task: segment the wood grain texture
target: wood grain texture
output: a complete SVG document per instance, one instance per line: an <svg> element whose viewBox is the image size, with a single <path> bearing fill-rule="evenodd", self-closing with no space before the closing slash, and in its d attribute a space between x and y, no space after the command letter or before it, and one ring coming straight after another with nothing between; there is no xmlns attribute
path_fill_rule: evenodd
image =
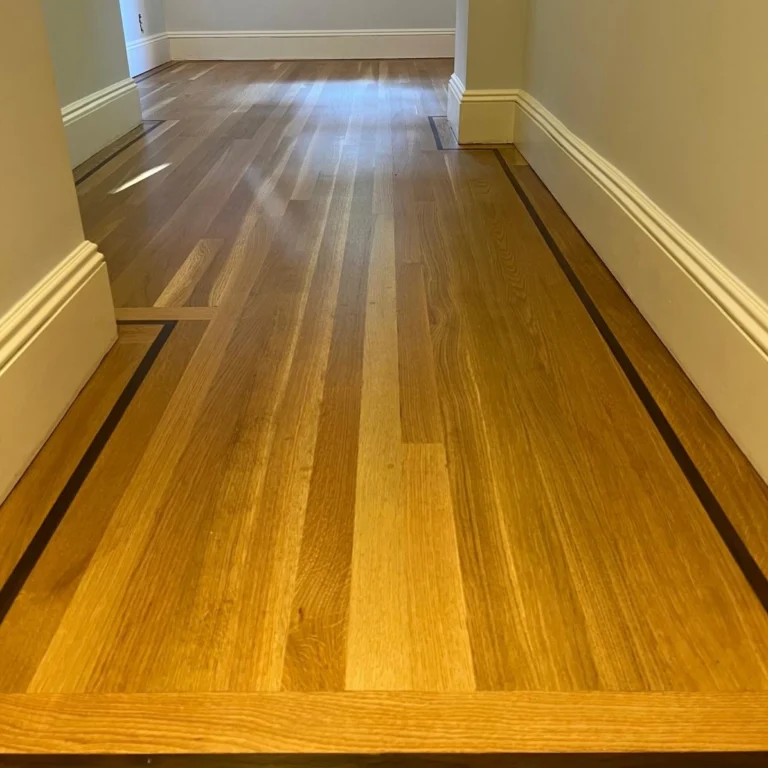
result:
<svg viewBox="0 0 768 768"><path fill-rule="evenodd" d="M136 329L120 326L117 341L88 383L0 509L0 585L6 581L32 537L63 488L142 358L159 328L141 328L142 337L147 333L152 337L135 344Z"/></svg>
<svg viewBox="0 0 768 768"><path fill-rule="evenodd" d="M199 280L215 257L217 252L222 247L222 242L217 240L201 240L195 246L190 254L173 277L165 287L155 302L155 307L181 306L187 302Z"/></svg>
<svg viewBox="0 0 768 768"><path fill-rule="evenodd" d="M345 169L336 180L323 247L325 258L341 259L341 273L335 286L337 311L328 353L322 399L318 416L314 463L309 486L297 578L285 655L283 685L287 690L340 690L344 688L352 538L354 519L355 469L357 463L366 291L371 242L370 185L354 186L354 177L359 159L357 150L350 148L342 155L338 170Z"/></svg>
<svg viewBox="0 0 768 768"><path fill-rule="evenodd" d="M430 691L470 691L475 689L475 682L452 504L445 451L442 445L403 445L403 463L400 502L406 527L401 534L405 560L405 577L407 593L408 642L411 652L411 689Z"/></svg>
<svg viewBox="0 0 768 768"><path fill-rule="evenodd" d="M762 512L768 502L768 489L699 393L691 384L673 357L630 301L618 283L531 168L515 168L514 173L574 269L600 307L601 311L682 441L764 572L768 573L768 519Z"/></svg>
<svg viewBox="0 0 768 768"><path fill-rule="evenodd" d="M8 662L0 667L0 691L7 692L26 690L101 539L114 511L140 459L146 443L151 436L206 327L204 322L189 322L179 324L151 369L78 493L77 502L69 511L5 619L0 625L0 656ZM138 331L152 335L139 347L144 354L159 331L159 326L119 326L118 343L101 367L91 385L98 385L99 376L105 375L109 357L117 357L121 346ZM89 401L83 395L67 417L76 416L76 409ZM115 376L114 383L120 385L121 377ZM51 440L45 450L56 444Z"/></svg>
<svg viewBox="0 0 768 768"><path fill-rule="evenodd" d="M216 315L216 307L155 307L115 308L117 322L139 322L143 321L156 322L179 320L177 321L209 321Z"/></svg>
<svg viewBox="0 0 768 768"><path fill-rule="evenodd" d="M6 579L163 322L177 321L168 340L0 625L0 751L315 753L766 749L765 694L768 689L768 615L492 151L439 149L428 117L444 114L449 61L188 62L159 71L140 82L143 106L165 122L109 159L78 187L87 236L100 239L124 326L121 340L0 512L0 576ZM767 569L768 492L657 339L514 149L499 150L669 418L760 565ZM169 168L114 196L111 189L165 162Z"/></svg>
<svg viewBox="0 0 768 768"><path fill-rule="evenodd" d="M403 440L407 443L443 443L443 431L430 329L423 269L422 264L407 263L397 266L397 316L400 404Z"/></svg>
<svg viewBox="0 0 768 768"><path fill-rule="evenodd" d="M376 220L368 280L362 376L361 406L354 515L355 524L351 568L351 589L347 651L346 687L351 690L388 690L409 689L413 687L407 606L408 576L405 561L404 541L406 521L400 499L402 467L396 312L396 291L393 219L380 215Z"/></svg>
<svg viewBox="0 0 768 768"><path fill-rule="evenodd" d="M153 755L149 758L143 755L69 756L29 755L0 757L0 765L4 768L60 768L64 766L77 766L81 768L139 768L147 765L149 759L155 768L312 768L755 768L765 766L766 754L759 752L717 753L679 752L675 753L615 753L611 754L561 753L537 754L513 753L491 754L426 754L422 753L371 755L351 754L335 755L273 755L251 754L213 755Z"/></svg>
<svg viewBox="0 0 768 768"><path fill-rule="evenodd" d="M523 752L532 753L735 751L765 750L768 743L768 705L765 694L504 693L408 693L157 694L76 696L0 696L0 748L4 752L77 754L134 753L150 754L185 753L330 754Z"/></svg>

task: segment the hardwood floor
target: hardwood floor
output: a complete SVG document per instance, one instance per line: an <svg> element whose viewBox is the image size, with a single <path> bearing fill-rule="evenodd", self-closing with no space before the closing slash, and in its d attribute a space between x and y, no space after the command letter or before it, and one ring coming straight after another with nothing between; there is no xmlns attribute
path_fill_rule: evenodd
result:
<svg viewBox="0 0 768 768"><path fill-rule="evenodd" d="M635 308L514 148L457 150L445 125L449 61L185 62L140 81L146 125L77 171L86 234L106 255L121 327L119 341L0 511L0 708L0 751L28 753L263 753L756 751L768 749L768 490Z"/></svg>

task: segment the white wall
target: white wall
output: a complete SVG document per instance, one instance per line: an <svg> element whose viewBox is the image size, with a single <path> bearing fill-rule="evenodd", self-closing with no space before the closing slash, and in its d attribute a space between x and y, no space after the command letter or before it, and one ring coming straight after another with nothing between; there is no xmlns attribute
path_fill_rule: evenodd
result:
<svg viewBox="0 0 768 768"><path fill-rule="evenodd" d="M135 77L170 60L170 44L166 35L165 7L164 0L120 0L120 7L127 50L130 75ZM138 22L141 14L142 24Z"/></svg>
<svg viewBox="0 0 768 768"><path fill-rule="evenodd" d="M3 233L3 246L0 251L0 317L37 283L66 255L84 240L76 195L67 161L67 151L51 64L42 27L35 26L39 18L39 5L31 2L9 4L0 49L5 64L0 70L0 86L2 90L3 118L0 122L0 155L2 162L0 193L0 229ZM14 55L25 62L25 67L14 66ZM24 12L19 8L27 5L37 12Z"/></svg>
<svg viewBox="0 0 768 768"><path fill-rule="evenodd" d="M578 0L534 0L531 17L526 90L554 112L570 129L619 168L764 299L768 299L768 262L765 233L757 225L768 205L768 187L765 182L768 99L763 98L768 80L765 32L768 28L768 3L763 0Z"/></svg>
<svg viewBox="0 0 768 768"><path fill-rule="evenodd" d="M115 325L106 270L95 246L85 243L71 171L43 18L38 0L4 4L4 23L0 29L0 101L4 107L0 125L0 228L3 234L0 261L0 503L47 436L114 339Z"/></svg>
<svg viewBox="0 0 768 768"><path fill-rule="evenodd" d="M455 27L455 8L452 0L217 0L166 0L167 25L170 31L273 30L425 29Z"/></svg>
<svg viewBox="0 0 768 768"><path fill-rule="evenodd" d="M137 125L141 120L138 91L130 80L125 43L118 0L41 0L59 96L66 127L72 166L77 165Z"/></svg>
<svg viewBox="0 0 768 768"><path fill-rule="evenodd" d="M764 96L768 73L765 34L768 24L768 1L752 0L531 0L524 89L534 100L522 100L515 137L524 154L620 281L764 476L768 478L768 256L763 222L768 205L766 128L768 124L768 101Z"/></svg>
<svg viewBox="0 0 768 768"><path fill-rule="evenodd" d="M42 4L49 36L49 46L54 65L61 106L65 106L128 77L128 69L118 0L43 0Z"/></svg>
<svg viewBox="0 0 768 768"><path fill-rule="evenodd" d="M465 85L469 90L489 90L518 88L522 86L525 43L527 28L528 0L462 0L469 4L469 18L468 45L470 56L467 63Z"/></svg>
<svg viewBox="0 0 768 768"><path fill-rule="evenodd" d="M455 38L454 71L456 76L462 83L466 84L467 78L467 70L469 55L469 0L456 0Z"/></svg>
<svg viewBox="0 0 768 768"><path fill-rule="evenodd" d="M455 73L450 82L448 109L448 117L461 143L471 144L506 143L513 141L515 114L514 92L522 87L529 4L529 0L456 0Z"/></svg>
<svg viewBox="0 0 768 768"><path fill-rule="evenodd" d="M166 26L164 0L119 0L126 43L130 43L142 40L148 36L152 36L166 32ZM143 23L143 33L140 28L139 21L139 14L141 14Z"/></svg>
<svg viewBox="0 0 768 768"><path fill-rule="evenodd" d="M452 0L284 0L277 2L261 0L165 0L172 59L297 59L449 57L453 55L454 44L455 8Z"/></svg>

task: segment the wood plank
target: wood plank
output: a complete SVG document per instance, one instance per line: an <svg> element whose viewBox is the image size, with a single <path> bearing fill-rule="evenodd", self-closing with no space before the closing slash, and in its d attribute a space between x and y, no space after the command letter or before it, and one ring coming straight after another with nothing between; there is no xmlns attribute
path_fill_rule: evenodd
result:
<svg viewBox="0 0 768 768"><path fill-rule="evenodd" d="M249 253L248 270L239 274L229 298L231 313L219 316L211 323L152 437L88 568L60 626L29 687L86 688L94 675L98 675L100 658L88 650L89 642L82 628L87 628L94 648L106 653L110 648L107 638L122 614L121 598L132 583L132 575L152 535L155 512L163 502L167 491L184 493L187 484L176 485L174 472L188 446L197 418L201 413L243 308L257 279L271 241L271 235L261 222L257 222L242 234ZM55 659L60 651L68 660L65 670ZM184 510L184 501L177 502L171 498L171 509ZM79 629L75 636L67 632L66 625L69 621Z"/></svg>
<svg viewBox="0 0 768 768"><path fill-rule="evenodd" d="M233 656L230 686L236 690L280 690L284 677L284 665L292 618L292 601L298 576L306 509L311 491L310 468L315 463L323 387L331 339L332 318L330 310L337 291L342 267L341 255L349 216L351 185L339 177L346 166L342 153L331 153L333 180L326 188L319 188L313 201L287 201L286 225L295 238L292 247L306 256L310 265L301 296L300 320L293 342L291 370L287 372L280 410L275 415L275 432L261 487L259 522L253 529L253 548L270 539L275 557L260 557L245 575L241 595L237 640ZM290 188L297 162L286 177L284 188ZM305 227L294 227L295 219L306 212ZM294 153L297 159L303 155L299 146ZM287 193L279 199L289 200Z"/></svg>
<svg viewBox="0 0 768 768"><path fill-rule="evenodd" d="M765 693L570 693L502 692L437 694L411 693L284 693L224 694L0 695L0 749L3 753L116 754L278 754L477 753L692 752L762 751L768 749L768 701Z"/></svg>
<svg viewBox="0 0 768 768"><path fill-rule="evenodd" d="M308 239L307 249L316 261L312 283L307 288L304 320L294 354L295 365L291 368L281 409L276 418L275 436L269 457L259 502L266 518L265 526L254 531L257 539L263 542L265 530L270 531L275 521L283 521L274 540L278 558L264 558L246 573L242 590L238 640L234 652L230 685L233 690L281 690L288 634L292 616L292 599L295 589L307 502L318 439L319 416L322 405L324 378L328 362L333 322L329 309L338 292L345 227L345 217L339 218L339 202L345 208L346 193L340 186L338 197L318 205L317 217L313 222L314 239Z"/></svg>
<svg viewBox="0 0 768 768"><path fill-rule="evenodd" d="M404 443L442 443L443 431L430 329L422 264L404 263L397 267L397 317L400 401L400 414Z"/></svg>
<svg viewBox="0 0 768 768"><path fill-rule="evenodd" d="M531 168L513 168L514 173L549 230L636 367L704 477L764 572L768 574L768 517L761 512L768 503L768 488L730 436L706 402L612 275Z"/></svg>
<svg viewBox="0 0 768 768"><path fill-rule="evenodd" d="M535 687L560 685L561 674L573 674L588 656L569 641L575 636L566 626L546 628L565 610L578 610L585 635L578 643L590 648L598 678L573 678L568 685L631 689L672 689L684 667L702 689L738 688L766 678L766 661L759 638L766 614L726 550L656 430L643 426L651 422L551 254L549 263L537 257L542 240L491 153L472 153L470 163L454 152L447 161L474 257L465 261L466 269L478 272L472 302L465 302L474 383L490 444L491 475L500 500L517 499L515 504L498 504L502 531L517 547L504 556L527 581L520 593L525 610L526 659L560 658L547 670L538 663L531 670ZM739 661L731 666L728 653L713 649L720 641L700 621L712 599L741 626L726 643L740 645ZM559 553L559 566L548 565L544 574L571 583L571 594L554 588L552 597L561 607L556 613L541 604L542 572L528 571L542 554L550 561ZM679 538L698 542L683 562L676 555ZM499 302L491 317L475 312L491 302ZM730 608L724 608L713 592L728 591ZM675 584L675 589L651 591L662 573L662 583ZM478 613L496 606L504 598L495 594ZM720 665L700 664L703 653L720 659ZM623 430L610 429L619 412ZM479 664L476 642L486 634L473 636L474 657ZM566 640L553 647L552 638L561 634ZM698 574L693 576L690 564L699 559ZM508 667L501 678L509 681L514 669ZM555 335L546 327L554 320L558 329ZM672 523L666 509L679 510ZM713 555L700 557L705 546ZM536 525L532 510L542 517ZM472 541L471 527L463 534ZM513 322L517 309L524 313Z"/></svg>
<svg viewBox="0 0 768 768"><path fill-rule="evenodd" d="M199 241L177 272L164 288L154 305L156 307L183 306L192 294L205 271L224 243L220 240L204 240Z"/></svg>
<svg viewBox="0 0 768 768"><path fill-rule="evenodd" d="M209 321L216 317L217 311L216 307L175 307L116 307L115 312L117 321L134 323L144 321L151 322L174 321Z"/></svg>
<svg viewBox="0 0 768 768"><path fill-rule="evenodd" d="M421 450L402 446L398 376L398 337L396 317L396 274L393 218L378 216L369 275L358 458L346 681L347 690L473 690L474 680L444 454L440 445Z"/></svg>
<svg viewBox="0 0 768 768"><path fill-rule="evenodd" d="M445 450L442 445L405 445L403 449L403 464L401 502L406 525L403 545L406 555L406 579L408 594L409 641L412 657L412 689L428 691L471 691L475 689L475 682L453 511Z"/></svg>
<svg viewBox="0 0 768 768"><path fill-rule="evenodd" d="M356 754L334 755L274 755L252 754L214 755L153 755L149 757L136 755L78 756L0 756L0 765L4 768L57 768L71 764L75 759L79 768L143 768L149 758L154 768L239 768L254 767L285 768L299 766L310 768L337 768L341 765L352 768L450 768L570 768L752 768L765 765L765 754L759 752L701 753L578 754L555 753L551 754L407 754L367 755Z"/></svg>
<svg viewBox="0 0 768 768"><path fill-rule="evenodd" d="M481 288L482 277L464 221L454 211L456 191L444 165L442 176L435 175L440 224L432 230L425 262L429 307L435 318L433 334L439 393L446 425L446 445L477 686L483 688L523 687L538 688L549 686L582 688L597 687L598 681L583 615L557 534L545 522L538 499L544 497L526 432L520 428L525 422L525 407L506 394L499 414L487 415L478 388L475 355L470 353L472 340L477 336L500 366L502 357L516 365L517 354L507 348L493 291L487 296ZM491 380L503 388L507 375L495 372ZM504 419L495 431L488 431L493 417ZM507 520L507 511L519 514L519 524ZM465 304L457 302L456 296L473 298Z"/></svg>
<svg viewBox="0 0 768 768"><path fill-rule="evenodd" d="M355 468L357 459L366 292L372 226L371 213L372 185L366 182L353 184L361 150L350 147L345 149L336 184L344 182L339 189L338 205L342 233L346 228L346 238L336 241L338 230L331 230L329 244L337 255L343 253L333 330L317 430L317 444L306 506L304 527L284 663L283 687L288 690L344 690L346 637L354 514Z"/></svg>
<svg viewBox="0 0 768 768"><path fill-rule="evenodd" d="M70 505L63 520L5 619L0 625L0 657L7 662L0 666L0 691L6 692L26 690L73 596L155 429L206 327L202 322L185 322L176 327ZM160 329L156 326L124 326L119 328L121 340L126 332L151 330L156 336ZM85 399L82 394L73 407L77 409Z"/></svg>
<svg viewBox="0 0 768 768"><path fill-rule="evenodd" d="M118 328L118 340L68 411L59 425L0 508L0 585L5 583L25 549L68 480L144 355L152 340L144 338L141 344L128 343L133 336L131 329ZM148 333L156 335L160 328L154 327Z"/></svg>
<svg viewBox="0 0 768 768"><path fill-rule="evenodd" d="M160 333L161 326L154 324L121 324L119 328L119 343L141 345L145 352Z"/></svg>
<svg viewBox="0 0 768 768"><path fill-rule="evenodd" d="M413 678L407 606L408 587L404 540L406 529L405 510L400 501L402 467L396 311L396 273L394 249L394 225L392 217L378 216L375 225L368 279L363 360L357 469L346 668L346 689L351 690L395 690L412 688Z"/></svg>

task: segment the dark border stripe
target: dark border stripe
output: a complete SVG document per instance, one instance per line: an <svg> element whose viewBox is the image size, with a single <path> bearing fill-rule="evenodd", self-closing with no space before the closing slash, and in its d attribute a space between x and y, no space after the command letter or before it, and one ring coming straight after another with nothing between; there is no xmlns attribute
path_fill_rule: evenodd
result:
<svg viewBox="0 0 768 768"><path fill-rule="evenodd" d="M151 345L70 477L0 591L0 625L4 620L13 604L65 516L70 506L153 365L176 325L176 321L167 321Z"/></svg>
<svg viewBox="0 0 768 768"><path fill-rule="evenodd" d="M445 151L445 148L442 142L436 123L435 118L429 115L428 119L435 141L438 150Z"/></svg>
<svg viewBox="0 0 768 768"><path fill-rule="evenodd" d="M161 125L165 123L165 120L152 121L152 125L148 127L144 125L145 131L118 149L101 162L91 169L80 178L75 181L75 186L78 186L97 172L128 148L147 136Z"/></svg>
<svg viewBox="0 0 768 768"><path fill-rule="evenodd" d="M138 84L162 72L174 69L179 64L184 62L174 61L169 61L143 73L140 74L133 78L134 82Z"/></svg>
<svg viewBox="0 0 768 768"><path fill-rule="evenodd" d="M687 480L720 537L766 612L768 614L768 580L702 475L629 357L612 331L557 244L529 198L509 167L501 152L496 148L473 147L472 149L493 152L507 177L547 245L642 404ZM445 151L433 117L428 117L438 149Z"/></svg>
<svg viewBox="0 0 768 768"><path fill-rule="evenodd" d="M644 407L717 531L766 612L768 614L768 580L705 480L639 373L572 268L499 150L492 149L507 177L547 245Z"/></svg>

